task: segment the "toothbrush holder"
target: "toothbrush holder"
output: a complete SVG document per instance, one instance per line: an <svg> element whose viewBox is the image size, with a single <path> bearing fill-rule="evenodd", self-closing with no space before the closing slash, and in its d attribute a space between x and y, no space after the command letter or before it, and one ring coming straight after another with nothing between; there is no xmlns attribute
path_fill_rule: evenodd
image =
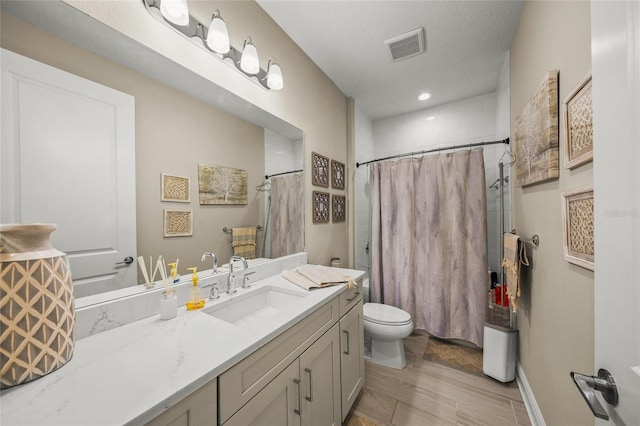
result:
<svg viewBox="0 0 640 426"><path fill-rule="evenodd" d="M162 296L160 300L160 320L168 320L177 317L177 305L178 307L177 299L177 295L173 294L166 297Z"/></svg>

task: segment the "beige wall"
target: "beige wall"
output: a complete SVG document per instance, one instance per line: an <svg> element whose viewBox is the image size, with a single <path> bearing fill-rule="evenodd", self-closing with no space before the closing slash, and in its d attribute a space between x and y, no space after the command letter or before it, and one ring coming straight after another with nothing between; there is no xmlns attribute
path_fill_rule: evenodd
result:
<svg viewBox="0 0 640 426"><path fill-rule="evenodd" d="M249 81L234 69L163 26L148 14L141 1L86 1L64 0L76 8L229 91L283 120L303 130L305 147L305 169L309 171L310 153L314 151L347 164L346 98L329 79L254 1L211 2L207 1L192 2L192 13L204 22L216 7L221 10L230 30L232 44L240 48L245 35L251 35L261 54L261 65L264 69L269 56L275 56L283 69L286 87L280 91L266 91ZM191 113L183 115L186 127L196 126L197 139L181 138L181 144L194 143L194 157L211 156L214 164L216 158L224 158L231 167L236 160L224 156L231 152L251 161L248 170L263 169L264 154L263 149L249 153L227 143L225 148L206 143L225 126L229 136L221 135L220 140L225 142L250 139L251 125L230 125L236 118L209 119L207 111L222 112L200 103L205 109L196 106L197 101L147 79L146 85L161 87L160 92L147 95L161 97L164 90L174 105L181 104ZM13 29L5 27L5 23L16 20L3 18L2 43L12 50L20 49L37 59L132 94L138 83L108 74L107 69L94 64L106 60L56 39L56 49L50 50L22 40L5 40ZM146 180L138 183L138 228L145 234L138 242L140 252L149 247L157 251L156 244L163 242L155 237L146 238L146 229L161 230L155 224L148 222L150 211L144 204L152 202L157 209L156 194L148 191L147 172L158 181L160 172L183 173L196 181L194 171L185 172L186 163L194 163L186 157L175 159L173 141L163 139L174 130L147 128L146 133L148 148L153 147L154 159L166 159L166 165L177 167L152 170L147 150L138 150L137 163ZM348 223L313 224L311 217L311 191L318 188L311 186L311 172L305 173L305 243L310 262L328 264L332 257L341 257L346 266L348 256ZM205 231L197 220L208 216L197 215L193 233L203 236L195 248L196 236L175 241L171 253L176 254L188 249L198 252L215 249L219 239L224 238L217 223L211 232ZM145 101L136 99L137 127L157 118L146 109L157 101L149 97ZM245 216L247 223L256 221L241 210L226 206L224 212L230 217ZM93 59L89 62L68 60L69 55L90 55ZM192 195L194 211L211 212L216 208L200 208ZM158 113L165 118L169 108L166 104ZM164 150L158 149L157 137L164 141ZM111 63L120 72L134 73ZM320 189L342 195L346 191ZM163 254L169 258L170 252L163 246ZM253 188L260 182L250 181L249 188ZM204 125L197 124L204 118L210 122ZM224 224L238 222L225 219Z"/></svg>
<svg viewBox="0 0 640 426"><path fill-rule="evenodd" d="M135 108L137 236L138 254L146 257L162 255L168 259L180 258L180 271L183 275L188 267L210 268L210 263L201 264L200 257L203 251L214 251L222 261L227 261L232 253L228 235L221 231L223 226L258 224L263 221L264 194L253 189L264 180L264 129L197 100L93 53L79 48L63 40L39 30L9 15L2 14L1 45L7 49L134 96ZM248 170L248 204L244 206L200 206L198 201L197 166L199 162ZM191 209L194 215L194 233L193 237L163 238L163 209ZM191 203L164 203L160 201L160 178L162 172L191 178Z"/></svg>
<svg viewBox="0 0 640 426"><path fill-rule="evenodd" d="M521 308L518 314L518 324L520 331L519 359L547 425L585 425L594 423L594 418L570 378L570 371L594 372L594 285L593 272L568 263L563 258L563 247L561 213L561 192L594 183L592 163L570 170L564 168L564 125L560 119L560 179L523 188L512 187L513 225L521 236L529 237L538 233L541 240L539 247L528 246L532 266L524 275ZM558 1L526 1L510 55L511 137L514 141L514 120L549 69L559 69L559 93L560 103L591 68L590 2Z"/></svg>
<svg viewBox="0 0 640 426"><path fill-rule="evenodd" d="M190 2L191 13L205 23L216 8L220 10L229 28L231 43L239 49L245 37L250 35L259 50L261 65L265 69L269 56L275 57L283 70L285 86L281 91L267 91L250 82L235 69L159 23L146 10L140 0L121 1L115 0L98 1L64 0L86 14L192 71L197 75L208 80L281 119L303 130L305 146L305 169L309 170L311 152L315 151L330 158L347 163L347 99L334 84L254 1L213 1L203 0ZM346 267L349 248L348 230L349 222L322 224L312 224L311 207L312 191L319 189L338 194L345 192L311 186L311 172L305 174L305 243L310 263L329 264L331 257L341 257ZM347 164L347 176L351 176L353 165Z"/></svg>

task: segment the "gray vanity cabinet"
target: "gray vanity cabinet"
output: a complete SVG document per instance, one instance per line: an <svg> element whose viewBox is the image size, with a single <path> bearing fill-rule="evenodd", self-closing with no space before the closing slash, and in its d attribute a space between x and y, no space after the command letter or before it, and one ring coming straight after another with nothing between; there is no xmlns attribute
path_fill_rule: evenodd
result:
<svg viewBox="0 0 640 426"><path fill-rule="evenodd" d="M358 303L345 315L339 321L340 333L341 382L342 402L341 400L342 412L342 418L343 422L363 386L364 382L364 343L363 320L363 304L361 298Z"/></svg>
<svg viewBox="0 0 640 426"><path fill-rule="evenodd" d="M341 426L341 398L339 340L339 325L337 323L300 356L301 394L301 401L302 405L301 416L303 426Z"/></svg>
<svg viewBox="0 0 640 426"><path fill-rule="evenodd" d="M226 422L224 426L243 426L260 424L264 425L301 426L301 418L298 413L300 405L299 360L296 359L279 374Z"/></svg>
<svg viewBox="0 0 640 426"><path fill-rule="evenodd" d="M267 425L298 426L337 426L341 424L340 376L339 337L338 324L336 324L314 343L298 358L290 364L227 421L223 426Z"/></svg>
<svg viewBox="0 0 640 426"><path fill-rule="evenodd" d="M186 397L146 424L146 426L204 426L208 425L215 426L217 423L217 380L214 379Z"/></svg>

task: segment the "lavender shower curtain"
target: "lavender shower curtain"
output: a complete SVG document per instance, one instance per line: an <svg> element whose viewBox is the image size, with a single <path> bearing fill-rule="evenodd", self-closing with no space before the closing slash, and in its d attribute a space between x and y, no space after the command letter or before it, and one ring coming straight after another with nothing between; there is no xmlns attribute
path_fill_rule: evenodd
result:
<svg viewBox="0 0 640 426"><path fill-rule="evenodd" d="M303 173L296 173L271 178L270 203L269 226L271 238L270 245L270 257L274 258L299 252L304 251L304 190Z"/></svg>
<svg viewBox="0 0 640 426"><path fill-rule="evenodd" d="M371 295L372 301L396 306L410 313L416 328L423 329L436 337L463 339L482 347L488 287L486 244L486 194L483 149L383 162L371 165L372 179L372 246Z"/></svg>

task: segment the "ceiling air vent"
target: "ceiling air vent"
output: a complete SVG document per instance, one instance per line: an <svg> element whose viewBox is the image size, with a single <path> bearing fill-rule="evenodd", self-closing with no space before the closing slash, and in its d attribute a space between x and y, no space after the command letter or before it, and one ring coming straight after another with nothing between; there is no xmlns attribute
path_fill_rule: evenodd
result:
<svg viewBox="0 0 640 426"><path fill-rule="evenodd" d="M392 60L396 61L415 56L424 52L425 50L425 43L424 28L421 27L383 42L389 47Z"/></svg>

